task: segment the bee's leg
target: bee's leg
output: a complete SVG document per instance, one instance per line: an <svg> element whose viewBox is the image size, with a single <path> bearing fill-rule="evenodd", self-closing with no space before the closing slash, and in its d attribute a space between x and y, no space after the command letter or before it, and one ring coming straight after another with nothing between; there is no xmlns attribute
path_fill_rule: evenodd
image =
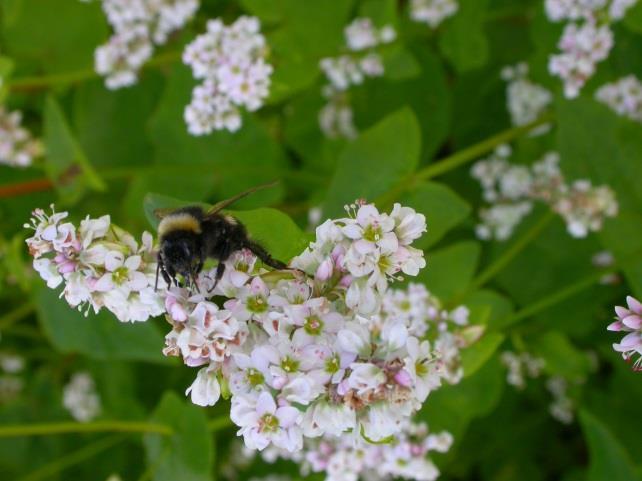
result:
<svg viewBox="0 0 642 481"><path fill-rule="evenodd" d="M225 271L226 266L224 262L223 261L219 261L216 271L214 283L212 287L208 290L208 293L211 293L216 287L221 278L222 278Z"/></svg>
<svg viewBox="0 0 642 481"><path fill-rule="evenodd" d="M158 289L158 282L159 274L161 267L162 261L159 254L157 261L156 275L155 278L155 287L154 291L156 292Z"/></svg>
<svg viewBox="0 0 642 481"><path fill-rule="evenodd" d="M246 240L243 245L243 247L247 248L261 260L265 264L273 268L273 269L282 270L289 268L285 263L275 259L270 255L264 247L259 244L255 242L250 240Z"/></svg>
<svg viewBox="0 0 642 481"><path fill-rule="evenodd" d="M158 259L156 275L155 288L156 291L157 287L159 270L168 287L170 287L172 282L172 279L167 271L167 270L161 257L159 253Z"/></svg>

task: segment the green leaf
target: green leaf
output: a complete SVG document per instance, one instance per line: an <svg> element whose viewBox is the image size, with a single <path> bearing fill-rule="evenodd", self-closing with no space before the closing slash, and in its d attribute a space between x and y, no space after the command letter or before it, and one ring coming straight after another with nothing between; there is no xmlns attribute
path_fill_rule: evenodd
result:
<svg viewBox="0 0 642 481"><path fill-rule="evenodd" d="M490 308L490 313L488 318L487 327L490 330L499 330L507 326L502 322L514 311L512 303L508 298L498 293L491 290L483 289L475 292L466 297L465 304L471 311L471 317L474 312L480 309L485 309Z"/></svg>
<svg viewBox="0 0 642 481"><path fill-rule="evenodd" d="M86 185L96 190L105 190L105 185L92 167L71 131L61 107L53 96L48 96L45 103L44 120L44 126L45 148L47 160L45 167L50 178L65 197L65 203L71 203L79 198L82 194Z"/></svg>
<svg viewBox="0 0 642 481"><path fill-rule="evenodd" d="M591 370L591 364L587 354L573 345L566 335L560 332L554 331L550 331L535 339L530 343L533 353L545 360L545 371L551 375L558 375L572 381L584 379Z"/></svg>
<svg viewBox="0 0 642 481"><path fill-rule="evenodd" d="M607 225L599 234L600 238L613 254L618 264L622 266L627 279L628 284L631 288L635 296L642 297L642 247L639 240L642 238L642 212L635 212L627 210L619 212L617 217L609 221Z"/></svg>
<svg viewBox="0 0 642 481"><path fill-rule="evenodd" d="M8 57L4 56L0 56L0 103L3 103L8 93L8 82L11 77L14 68L14 64L13 60Z"/></svg>
<svg viewBox="0 0 642 481"><path fill-rule="evenodd" d="M472 419L488 414L498 403L505 384L504 375L504 370L497 359L493 358L473 375L462 380L458 385L445 385L435 392L431 393L418 414L419 419L427 421L432 431L447 430L451 432L456 439L462 438L467 425Z"/></svg>
<svg viewBox="0 0 642 481"><path fill-rule="evenodd" d="M390 49L386 49L383 53L383 57L385 72L385 78L392 81L396 81L410 79L417 77L421 72L421 66L410 51L399 46L396 46Z"/></svg>
<svg viewBox="0 0 642 481"><path fill-rule="evenodd" d="M420 126L422 150L421 160L431 159L436 151L442 146L450 131L452 116L452 95L443 63L440 58L428 49L416 46L406 48L420 68L420 73L410 78L406 76L402 79L390 79L396 75L392 69L385 67L388 77L370 79L361 86L351 89L350 95L357 126L361 129L368 128L405 106L411 108Z"/></svg>
<svg viewBox="0 0 642 481"><path fill-rule="evenodd" d="M280 0L269 2L262 0L243 0L244 6L269 23L276 23L278 27L266 35L272 54L270 60L276 67L271 82L269 103L276 103L313 84L320 75L319 62L321 58L336 55L344 41L343 28L347 23L355 0L326 0L322 2L302 2L298 0Z"/></svg>
<svg viewBox="0 0 642 481"><path fill-rule="evenodd" d="M57 291L42 287L34 294L39 322L45 334L57 350L63 353L80 353L97 360L107 360L112 359L145 361L159 363L170 363L161 353L164 344L163 337L151 321L143 323L121 323L105 308L98 314L90 313L87 317L67 304L64 299L60 299Z"/></svg>
<svg viewBox="0 0 642 481"><path fill-rule="evenodd" d="M73 102L73 121L79 142L93 166L120 167L152 164L153 158L153 150L147 134L147 120L154 111L162 88L160 77L146 72L135 88L126 88L115 90L109 90L104 87L102 79L83 83L75 90Z"/></svg>
<svg viewBox="0 0 642 481"><path fill-rule="evenodd" d="M144 436L144 445L148 464L154 481L211 481L210 471L213 460L213 447L211 437L207 427L207 420L203 410L185 400L181 399L173 392L166 392L151 417L149 421L170 426L175 430L171 436L164 436L157 434L148 434Z"/></svg>
<svg viewBox="0 0 642 481"><path fill-rule="evenodd" d="M419 274L418 281L425 283L429 290L445 302L465 292L472 279L477 267L480 253L480 247L478 243L473 241L464 241L433 252L429 252L426 257L427 265Z"/></svg>
<svg viewBox="0 0 642 481"><path fill-rule="evenodd" d="M443 54L455 67L460 73L482 67L487 62L489 54L488 42L484 30L484 22L488 0L465 0L460 2L459 12L445 25L444 31L440 38L439 45Z"/></svg>
<svg viewBox="0 0 642 481"><path fill-rule="evenodd" d="M342 213L344 204L348 204L359 198L373 199L384 193L403 178L415 170L419 159L421 140L418 123L415 116L410 109L404 108L390 115L371 128L361 134L359 138L347 145L341 153L335 174L327 193L324 209L325 215L331 217Z"/></svg>
<svg viewBox="0 0 642 481"><path fill-rule="evenodd" d="M244 211L227 211L242 222L247 229L250 237L259 242L277 259L287 261L299 254L306 248L310 239L303 233L289 216L275 209L266 208ZM159 221L154 214L155 209L175 208L199 203L179 200L170 197L157 194L149 194L145 197L144 208L148 221L156 229ZM200 204L207 208L206 204Z"/></svg>
<svg viewBox="0 0 642 481"><path fill-rule="evenodd" d="M587 410L580 410L580 422L589 447L590 459L587 481L640 481L642 478L632 461L628 453L611 432L607 426Z"/></svg>
<svg viewBox="0 0 642 481"><path fill-rule="evenodd" d="M64 0L22 0L19 5L15 5L10 19L6 19L3 34L3 50L15 58L20 58L19 70L24 70L53 73L66 72L81 69L93 69L93 58L94 50L98 45L107 41L108 35L106 20L99 2L79 2Z"/></svg>
<svg viewBox="0 0 642 481"><path fill-rule="evenodd" d="M464 377L468 377L474 374L489 360L499 347L505 338L505 335L495 332L490 332L483 335L480 340L476 342L462 351L462 362L464 373Z"/></svg>
<svg viewBox="0 0 642 481"><path fill-rule="evenodd" d="M623 20L623 24L632 31L639 33L642 33L642 4L636 1L636 4L628 10Z"/></svg>
<svg viewBox="0 0 642 481"><path fill-rule="evenodd" d="M143 176L137 178L132 188L133 193L128 200L130 207L141 204L146 191L160 191L170 196L203 200L216 191L216 198L228 198L248 188L280 178L287 171L288 165L283 149L262 124L251 114L244 116L242 128L238 132L216 131L208 135L194 136L188 133L183 117L185 106L190 102L192 89L195 84L190 71L184 65L178 64L171 69L162 97L154 115L150 120L149 129L155 152L154 167ZM281 200L284 187L278 186L258 193L242 201L239 205L263 205Z"/></svg>
<svg viewBox="0 0 642 481"><path fill-rule="evenodd" d="M460 223L469 215L471 209L468 203L447 186L434 182L423 182L413 189L412 193L405 196L401 203L412 207L427 217L428 232L417 241L416 247L425 249L438 242L447 232Z"/></svg>

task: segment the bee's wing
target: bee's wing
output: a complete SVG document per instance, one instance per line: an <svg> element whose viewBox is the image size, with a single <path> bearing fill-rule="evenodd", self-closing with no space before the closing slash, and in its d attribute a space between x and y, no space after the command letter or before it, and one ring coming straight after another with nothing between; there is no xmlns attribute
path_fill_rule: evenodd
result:
<svg viewBox="0 0 642 481"><path fill-rule="evenodd" d="M240 199L245 197L258 191L266 189L277 185L279 181L276 180L271 182L257 186L251 188L232 197L219 202L213 205L206 213L206 217L211 217Z"/></svg>
<svg viewBox="0 0 642 481"><path fill-rule="evenodd" d="M165 217L177 209L175 208L158 208L153 211L154 216L159 220L161 220Z"/></svg>

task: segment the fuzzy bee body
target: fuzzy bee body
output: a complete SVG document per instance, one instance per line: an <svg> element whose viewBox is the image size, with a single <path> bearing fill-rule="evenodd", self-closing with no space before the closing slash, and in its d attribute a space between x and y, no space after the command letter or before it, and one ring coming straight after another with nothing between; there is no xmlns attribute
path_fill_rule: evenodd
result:
<svg viewBox="0 0 642 481"><path fill-rule="evenodd" d="M218 204L208 211L199 206L189 206L170 211L162 216L158 229L160 244L156 282L160 273L168 285L178 285L177 275L181 275L187 284L195 284L197 276L201 271L207 258L217 259L218 263L213 289L224 274L225 266L224 262L236 251L246 248L256 255L263 263L275 269L287 269L286 264L273 258L260 244L250 239L244 225L232 216L220 213L221 209L239 198L266 186L260 186Z"/></svg>

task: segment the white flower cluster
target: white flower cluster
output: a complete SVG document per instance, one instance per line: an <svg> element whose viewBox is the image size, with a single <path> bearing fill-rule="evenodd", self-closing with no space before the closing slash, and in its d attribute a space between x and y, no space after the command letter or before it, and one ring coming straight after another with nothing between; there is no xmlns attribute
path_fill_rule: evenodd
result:
<svg viewBox="0 0 642 481"><path fill-rule="evenodd" d="M457 0L411 0L410 7L410 17L415 21L428 24L431 28L435 28L442 23L445 19L454 15L457 11L459 7Z"/></svg>
<svg viewBox="0 0 642 481"><path fill-rule="evenodd" d="M85 218L78 228L70 222L63 222L68 216L67 212L55 212L52 204L52 214L48 215L41 209L35 209L32 220L25 227L35 230L34 235L26 240L30 253L34 258L33 267L53 290L64 282L64 289L62 294L70 305L88 313L90 307L96 312L105 307L116 315L121 322L144 321L151 317L160 315L164 312L162 299L154 291L157 264L151 234L144 232L140 246L133 236L111 223L108 215L95 219Z"/></svg>
<svg viewBox="0 0 642 481"><path fill-rule="evenodd" d="M518 126L526 125L538 119L540 116L552 102L553 98L551 92L540 85L534 83L528 79L528 65L525 63L520 63L514 66L507 66L502 71L501 76L507 83L506 98L508 111L511 117L512 124ZM533 130L532 135L537 135L547 132L550 127L549 125L545 125Z"/></svg>
<svg viewBox="0 0 642 481"><path fill-rule="evenodd" d="M547 380L546 385L547 388L552 395L553 400L549 406L549 411L552 417L564 424L572 424L574 417L575 404L573 401L568 395L568 382L564 377L558 376L553 376Z"/></svg>
<svg viewBox="0 0 642 481"><path fill-rule="evenodd" d="M642 122L642 83L633 74L620 79L615 82L604 85L597 90L594 97L599 101L605 104L617 113L618 115L626 117L637 122Z"/></svg>
<svg viewBox="0 0 642 481"><path fill-rule="evenodd" d="M597 64L607 58L614 44L614 37L611 28L612 23L622 19L627 11L638 0L546 0L545 6L549 19L556 22L563 21L568 21L558 45L562 53L552 55L549 60L549 73L560 77L564 83L564 90L566 97L573 98L578 96L582 88L595 72Z"/></svg>
<svg viewBox="0 0 642 481"><path fill-rule="evenodd" d="M527 352L517 353L506 351L501 354L501 361L508 370L507 377L507 383L521 390L526 387L526 377L534 379L540 376L545 364L545 360L533 356Z"/></svg>
<svg viewBox="0 0 642 481"><path fill-rule="evenodd" d="M384 72L383 60L375 48L380 45L390 43L396 39L396 32L390 25L377 29L370 18L357 18L345 28L346 45L349 52L338 57L325 58L320 61L320 67L329 82L323 89L323 95L328 99L328 103L324 106L319 115L319 121L322 131L330 138L344 137L353 138L358 134L352 119L353 115L347 95L347 90L352 86L362 84L366 78L383 76Z"/></svg>
<svg viewBox="0 0 642 481"><path fill-rule="evenodd" d="M391 480L399 478L420 481L434 481L439 477L440 471L428 456L433 452L445 453L449 450L453 441L452 435L446 431L435 434L429 433L426 423L414 423L407 421L391 443L375 445L361 439L356 442L349 437L333 437L327 436L316 439L306 439L302 452L290 453L282 449L270 448L262 452L262 457L270 463L279 458L292 460L300 464L301 475L307 476L311 473L325 473L325 481L366 480Z"/></svg>
<svg viewBox="0 0 642 481"><path fill-rule="evenodd" d="M30 132L21 126L22 118L22 113L18 111L8 112L5 107L0 106L0 164L3 164L15 167L25 167L30 166L35 158L41 155L43 150L41 142L33 138Z"/></svg>
<svg viewBox="0 0 642 481"><path fill-rule="evenodd" d="M153 55L154 45L163 45L171 33L181 28L193 17L199 6L199 0L102 0L102 6L108 21L114 32L107 43L97 48L95 52L95 68L97 73L106 77L105 84L109 89L116 89L136 83L139 71L143 65Z"/></svg>
<svg viewBox="0 0 642 481"><path fill-rule="evenodd" d="M266 61L268 50L264 36L260 32L260 23L257 18L242 16L229 26L225 26L220 19L207 21L207 32L199 36L184 49L183 62L190 66L195 78L204 81L193 89L191 102L186 108L184 114L191 135L204 135L216 130L226 129L231 132L237 131L242 123L240 108L244 108L250 111L256 111L261 107L269 93L270 80L273 69Z"/></svg>
<svg viewBox="0 0 642 481"><path fill-rule="evenodd" d="M5 353L0 353L0 405L14 400L21 392L24 386L24 382L20 374L24 370L25 362L23 358L17 355Z"/></svg>
<svg viewBox="0 0 642 481"><path fill-rule="evenodd" d="M461 377L459 350L468 341L459 326L467 323L467 310L461 307L449 312L438 308L438 303L420 286L412 286L407 292L387 290L389 281L397 280L399 274L416 275L425 264L423 253L410 245L427 230L424 216L396 203L391 214L379 213L373 205L361 203L348 208L350 217L326 221L316 229L316 240L290 264L301 271L266 272L258 267L250 251L238 251L226 263L225 275L209 296L172 287L166 297L167 318L173 328L166 338L165 354L180 356L188 366L202 366L188 392L196 405L214 405L221 395L231 391L231 417L249 448L262 450L271 445L292 452L302 450L304 437L339 436L381 441L398 434L406 421L442 381L457 382ZM202 272L198 282L203 293L212 287L212 272ZM211 295L226 298L220 307L211 300ZM431 340L422 340L432 323Z"/></svg>
<svg viewBox="0 0 642 481"><path fill-rule="evenodd" d="M508 368L507 379L507 383L522 391L526 386L526 377L534 379L540 377L545 364L543 359L535 357L527 352L523 352L518 354L508 351L504 351L501 356L501 362ZM567 395L567 390L568 382L562 377L558 376L554 376L546 379L546 387L553 396L553 400L549 406L549 411L551 416L565 424L571 423L573 419L573 402Z"/></svg>
<svg viewBox="0 0 642 481"><path fill-rule="evenodd" d="M86 372L78 372L73 375L68 383L64 386L63 393L63 405L69 412L74 419L80 422L89 422L98 416L101 411L101 405L100 398L96 391L94 382L91 376Z"/></svg>
<svg viewBox="0 0 642 481"><path fill-rule="evenodd" d="M472 175L481 183L484 199L493 205L480 210L481 223L476 227L478 238L504 240L510 237L515 227L531 210L533 201L541 201L547 204L565 220L569 234L574 237L581 238L587 236L590 231L597 231L601 229L605 217L614 217L618 211L618 205L613 191L607 186L593 187L589 180L577 180L570 184L566 183L565 179L559 168L559 154L551 152L530 167L519 165L511 165L508 160L511 154L510 148L503 144L489 158L476 163L471 170Z"/></svg>

